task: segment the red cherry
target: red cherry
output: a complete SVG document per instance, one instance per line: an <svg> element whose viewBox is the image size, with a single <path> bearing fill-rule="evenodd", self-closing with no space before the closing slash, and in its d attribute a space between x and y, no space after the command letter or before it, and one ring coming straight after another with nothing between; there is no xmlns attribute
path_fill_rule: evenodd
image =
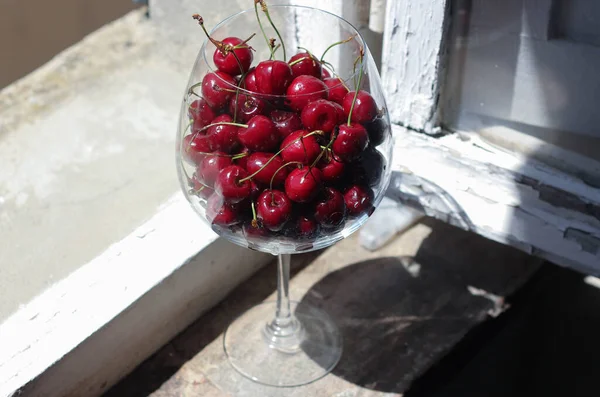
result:
<svg viewBox="0 0 600 397"><path fill-rule="evenodd" d="M233 77L228 74L221 72L212 72L205 75L202 81L202 94L207 103L214 109L219 109L226 105L234 93L231 91L236 89L236 83Z"/></svg>
<svg viewBox="0 0 600 397"><path fill-rule="evenodd" d="M209 125L212 121L217 115L217 114L208 104L203 98L195 100L190 104L188 111L188 116L193 119L194 123L194 128L200 129L207 125Z"/></svg>
<svg viewBox="0 0 600 397"><path fill-rule="evenodd" d="M268 117L261 115L256 115L249 120L247 128L241 128L238 134L238 138L241 143L251 151L269 151L275 149L278 145L280 141L280 136L273 122Z"/></svg>
<svg viewBox="0 0 600 397"><path fill-rule="evenodd" d="M323 66L321 73L321 78L324 79L329 78L331 77L331 73L325 68Z"/></svg>
<svg viewBox="0 0 600 397"><path fill-rule="evenodd" d="M333 102L337 103L341 105L343 104L343 100L345 96L349 91L343 84L341 79L339 78L327 78L323 80L324 84L328 87L328 94L327 99Z"/></svg>
<svg viewBox="0 0 600 397"><path fill-rule="evenodd" d="M244 44L245 48L240 48L234 49L230 52L225 54L218 49L216 49L213 55L213 60L219 71L226 73L232 76L238 75L248 71L253 60L253 55L252 51L248 45ZM229 37L222 40L222 43L228 46L234 47L239 45L244 42L242 39L235 37Z"/></svg>
<svg viewBox="0 0 600 397"><path fill-rule="evenodd" d="M239 144L238 139L239 127L231 125L215 125L207 128L207 136L210 141L211 147L213 151L221 151L227 153L231 153L238 148ZM223 114L214 119L212 123L227 122L232 123L233 121L232 117L226 114Z"/></svg>
<svg viewBox="0 0 600 397"><path fill-rule="evenodd" d="M210 187L214 187L215 182L218 176L220 171L224 168L232 164L231 158L222 152L214 152L214 154L208 155L204 158L199 166L197 171L200 177L202 182L206 185Z"/></svg>
<svg viewBox="0 0 600 397"><path fill-rule="evenodd" d="M242 168L246 169L247 161L249 153L250 153L248 149L247 148L243 148L240 152L234 156L245 153L246 155L241 157L234 160L235 164L241 167Z"/></svg>
<svg viewBox="0 0 600 397"><path fill-rule="evenodd" d="M373 192L370 188L357 185L353 185L348 189L344 195L344 201L349 215L356 216L366 212L369 212L372 208L372 204L374 196Z"/></svg>
<svg viewBox="0 0 600 397"><path fill-rule="evenodd" d="M206 156L206 153L212 152L209 138L202 134L191 134L183 137L182 148L182 158L186 161L195 165L199 165Z"/></svg>
<svg viewBox="0 0 600 397"><path fill-rule="evenodd" d="M299 116L296 113L279 110L275 110L270 113L270 116L276 127L279 132L282 139L286 137L293 132L302 129L302 123Z"/></svg>
<svg viewBox="0 0 600 397"><path fill-rule="evenodd" d="M365 128L361 125L353 122L351 125L343 124L339 126L338 134L333 143L332 146L333 153L339 157L343 161L348 162L356 158L367 148L369 141L368 134Z"/></svg>
<svg viewBox="0 0 600 397"><path fill-rule="evenodd" d="M295 78L288 87L286 93L286 103L294 110L299 112L309 103L327 97L327 86L320 80L313 76L303 75Z"/></svg>
<svg viewBox="0 0 600 397"><path fill-rule="evenodd" d="M301 237L308 238L316 236L318 229L318 225L314 218L308 215L300 215L297 220L296 225L296 230L297 234Z"/></svg>
<svg viewBox="0 0 600 397"><path fill-rule="evenodd" d="M217 179L215 182L215 191L228 202L232 203L236 203L250 196L251 192L251 184L249 180L241 182L240 180L247 177L248 173L240 167L235 165L231 165L221 170L218 175Z"/></svg>
<svg viewBox="0 0 600 397"><path fill-rule="evenodd" d="M213 192L214 194L214 189L204 185L200 180L200 178L195 171L190 180L189 185L193 189L195 194L204 199L208 199Z"/></svg>
<svg viewBox="0 0 600 397"><path fill-rule="evenodd" d="M311 201L317 194L321 185L321 171L314 167L309 169L306 167L294 169L288 176L285 182L285 191L290 200L302 203Z"/></svg>
<svg viewBox="0 0 600 397"><path fill-rule="evenodd" d="M263 190L254 180L250 180L250 197L252 200L256 200L259 195Z"/></svg>
<svg viewBox="0 0 600 397"><path fill-rule="evenodd" d="M271 179L273 179L273 186L278 186L283 185L288 173L286 167L283 167L284 163L280 156L275 155L271 153L257 152L250 155L247 162L246 169L250 175L254 175L253 179L267 186L271 183Z"/></svg>
<svg viewBox="0 0 600 397"><path fill-rule="evenodd" d="M352 111L351 122L364 123L371 121L376 117L378 112L376 103L373 97L367 92L361 89L358 93L354 107ZM354 100L355 91L350 91L343 97L343 107L346 118L349 114Z"/></svg>
<svg viewBox="0 0 600 397"><path fill-rule="evenodd" d="M258 93L258 90L256 80L256 73L255 75L256 68L251 68L244 78L244 81L243 88L248 91Z"/></svg>
<svg viewBox="0 0 600 397"><path fill-rule="evenodd" d="M331 228L339 226L345 220L346 212L346 206L344 200L344 198L340 192L330 187L324 189L322 197L317 200L315 207L315 218L323 228Z"/></svg>
<svg viewBox="0 0 600 397"><path fill-rule="evenodd" d="M250 120L254 115L264 115L268 112L268 107L265 101L256 97L240 93L237 97L233 95L229 104L229 112L231 116L236 115L236 119L244 123Z"/></svg>
<svg viewBox="0 0 600 397"><path fill-rule="evenodd" d="M319 155L321 151L320 145L314 135L306 136L309 132L304 130L300 130L294 132L284 139L280 146L281 152L281 156L286 163L291 162L299 162L305 165L311 165Z"/></svg>
<svg viewBox="0 0 600 397"><path fill-rule="evenodd" d="M328 183L332 183L336 182L341 179L344 172L345 167L344 163L335 158L335 156L331 154L327 155L329 156L324 156L320 163L319 167L322 173L322 178L324 182Z"/></svg>
<svg viewBox="0 0 600 397"><path fill-rule="evenodd" d="M233 204L224 202L223 198L217 194L213 194L208 198L206 212L206 217L211 224L221 226L233 226L241 221L238 216L238 208Z"/></svg>
<svg viewBox="0 0 600 397"><path fill-rule="evenodd" d="M255 70L257 90L259 93L273 95L283 95L292 80L292 71L290 67L286 62L274 60L270 60L268 61L264 61L258 64Z"/></svg>
<svg viewBox="0 0 600 397"><path fill-rule="evenodd" d="M303 108L301 115L301 120L304 125L309 131L320 130L328 133L332 131L335 126L341 122L337 106L340 106L335 103L324 99L320 99L310 103Z"/></svg>
<svg viewBox="0 0 600 397"><path fill-rule="evenodd" d="M321 71L322 67L319 61L306 52L301 52L290 58L289 62L290 64L296 61L298 62L292 65L291 66L293 77L295 78L302 75L309 75L313 76L317 78L321 78ZM297 60L303 59L301 61Z"/></svg>
<svg viewBox="0 0 600 397"><path fill-rule="evenodd" d="M265 190L259 197L257 201L257 205L256 209L257 217L261 222L264 227L272 231L277 231L281 230L290 217L292 210L292 204L289 198L282 191L276 190Z"/></svg>
<svg viewBox="0 0 600 397"><path fill-rule="evenodd" d="M260 240L268 237L270 233L269 230L262 226L257 223L247 222L242 228L244 235L247 240Z"/></svg>

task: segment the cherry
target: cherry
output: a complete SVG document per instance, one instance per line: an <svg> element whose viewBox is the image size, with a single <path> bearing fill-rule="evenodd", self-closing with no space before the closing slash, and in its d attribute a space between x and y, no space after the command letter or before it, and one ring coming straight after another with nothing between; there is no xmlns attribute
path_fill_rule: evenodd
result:
<svg viewBox="0 0 600 397"><path fill-rule="evenodd" d="M299 112L309 103L327 97L327 86L319 79L313 76L307 75L302 75L297 77L296 77L288 87L286 93L286 103L294 110Z"/></svg>
<svg viewBox="0 0 600 397"><path fill-rule="evenodd" d="M258 93L273 95L283 95L292 80L292 71L290 67L286 62L275 60L267 60L259 63L255 70L256 86Z"/></svg>
<svg viewBox="0 0 600 397"><path fill-rule="evenodd" d="M300 117L296 113L280 110L273 110L270 115L270 116L276 127L279 132L282 139L288 136L293 132L302 129L302 123Z"/></svg>
<svg viewBox="0 0 600 397"><path fill-rule="evenodd" d="M371 121L376 117L378 112L376 103L373 97L367 92L361 89L356 97L356 101L352 110L351 122L364 123ZM347 118L351 110L354 99L355 93L354 91L350 91L344 96L342 105L346 116Z"/></svg>
<svg viewBox="0 0 600 397"><path fill-rule="evenodd" d="M256 115L249 120L247 128L242 128L238 134L238 138L241 143L251 151L269 151L275 149L278 145L280 141L280 135L274 123L268 117L261 115Z"/></svg>
<svg viewBox="0 0 600 397"><path fill-rule="evenodd" d="M349 215L355 216L361 214L365 212L369 212L372 208L372 204L374 196L373 192L370 188L357 185L352 185L344 194L344 201Z"/></svg>
<svg viewBox="0 0 600 397"><path fill-rule="evenodd" d="M329 78L331 77L331 73L325 68L323 66L321 73L321 78L324 79Z"/></svg>
<svg viewBox="0 0 600 397"><path fill-rule="evenodd" d="M224 168L232 164L231 158L222 152L215 152L212 154L206 156L198 167L198 173L200 177L204 184L210 187L213 187L218 176L220 171Z"/></svg>
<svg viewBox="0 0 600 397"><path fill-rule="evenodd" d="M349 91L343 84L341 79L339 78L327 78L323 80L324 84L328 87L328 94L327 99L333 102L337 103L341 105L343 104L343 100L345 96Z"/></svg>
<svg viewBox="0 0 600 397"><path fill-rule="evenodd" d="M375 149L369 148L363 152L359 159L349 165L350 170L349 173L353 182L360 185L375 187L380 183L381 177L386 166L383 156Z"/></svg>
<svg viewBox="0 0 600 397"><path fill-rule="evenodd" d="M257 152L250 155L247 161L246 170L253 175L253 179L267 186L271 183L271 179L273 179L273 186L278 186L283 185L288 174L286 167L283 167L284 163L280 156L269 153Z"/></svg>
<svg viewBox="0 0 600 397"><path fill-rule="evenodd" d="M219 71L217 72L207 73L202 80L202 94L206 102L214 109L219 109L226 105L234 93L233 91L236 87L236 83L233 77L228 74Z"/></svg>
<svg viewBox="0 0 600 397"><path fill-rule="evenodd" d="M195 171L189 182L190 187L193 189L194 193L205 200L209 198L212 193L214 193L214 189L211 188L202 184L199 177Z"/></svg>
<svg viewBox="0 0 600 397"><path fill-rule="evenodd" d="M254 115L265 115L268 111L267 103L263 100L256 97L240 93L237 97L233 95L229 104L229 112L231 116L236 115L236 119L244 123L250 120Z"/></svg>
<svg viewBox="0 0 600 397"><path fill-rule="evenodd" d="M217 48L213 55L213 60L219 71L226 73L232 76L238 75L247 72L253 60L253 55L252 51L248 45L244 44L242 39L235 37L228 37L221 41L224 45L233 47L241 45L241 48L236 48L225 54Z"/></svg>
<svg viewBox="0 0 600 397"><path fill-rule="evenodd" d="M244 79L243 86L244 89L251 92L257 92L258 94L258 90L256 80L255 68L251 68L246 75Z"/></svg>
<svg viewBox="0 0 600 397"><path fill-rule="evenodd" d="M209 125L212 121L217 115L217 114L208 104L203 98L195 100L190 104L188 111L188 116L193 119L194 123L194 128L200 129L207 125Z"/></svg>
<svg viewBox="0 0 600 397"><path fill-rule="evenodd" d="M296 230L297 234L301 237L308 238L316 236L318 229L318 225L314 218L308 215L300 215L297 220L296 225Z"/></svg>
<svg viewBox="0 0 600 397"><path fill-rule="evenodd" d="M386 134L389 128L389 124L387 122L383 117L379 116L374 119L373 121L363 124L367 131L369 135L369 141L372 146L377 146L381 144L385 140Z"/></svg>
<svg viewBox="0 0 600 397"><path fill-rule="evenodd" d="M225 201L232 203L236 203L250 196L251 192L251 184L249 180L242 182L240 180L248 176L248 173L241 167L235 165L231 165L226 167L220 171L214 186L217 193L225 199Z"/></svg>
<svg viewBox="0 0 600 397"><path fill-rule="evenodd" d="M320 99L306 105L302 111L301 116L302 123L309 131L320 130L328 133L331 132L336 125L341 122L338 110L336 106L340 106L332 102L324 99Z"/></svg>
<svg viewBox="0 0 600 397"><path fill-rule="evenodd" d="M343 162L339 161L333 154L329 153L328 155L323 157L323 158L320 162L319 167L322 173L322 178L324 182L328 183L332 183L336 182L341 179L344 172L345 166Z"/></svg>
<svg viewBox="0 0 600 397"><path fill-rule="evenodd" d="M231 226L240 222L238 215L238 207L233 204L224 202L223 198L216 194L212 194L207 201L206 216L211 224L221 226Z"/></svg>
<svg viewBox="0 0 600 397"><path fill-rule="evenodd" d="M332 149L335 155L336 155L343 161L348 162L356 158L367 148L369 141L368 133L362 125L355 123L349 125L345 124L340 125L338 134L332 145Z"/></svg>
<svg viewBox="0 0 600 397"><path fill-rule="evenodd" d="M191 134L183 137L182 148L181 147L183 160L196 165L199 165L205 157L207 153L211 152L210 140L207 136L200 134Z"/></svg>
<svg viewBox="0 0 600 397"><path fill-rule="evenodd" d="M321 151L320 145L314 135L306 136L309 131L302 130L298 130L289 135L283 141L281 145L281 156L285 162L299 162L305 165L311 165L319 155Z"/></svg>
<svg viewBox="0 0 600 397"><path fill-rule="evenodd" d="M346 206L344 200L344 198L340 192L330 187L324 189L322 196L317 201L315 207L315 218L323 228L333 228L339 226L345 220L346 212Z"/></svg>
<svg viewBox="0 0 600 397"><path fill-rule="evenodd" d="M242 154L247 154L234 160L235 164L241 167L242 168L246 169L248 157L249 153L250 153L248 149L247 148L243 148L240 153L236 154L235 156Z"/></svg>
<svg viewBox="0 0 600 397"><path fill-rule="evenodd" d="M281 230L290 217L292 210L292 203L288 197L284 192L277 190L265 190L259 197L257 201L257 205L256 209L257 217L261 222L264 227L272 231L277 231Z"/></svg>
<svg viewBox="0 0 600 397"><path fill-rule="evenodd" d="M252 200L256 200L256 199L262 191L264 189L261 189L257 183L253 180L249 180L250 184L250 197Z"/></svg>
<svg viewBox="0 0 600 397"><path fill-rule="evenodd" d="M289 63L292 64L291 66L293 77L295 78L302 75L310 75L320 79L322 74L321 70L322 68L320 62L313 57L307 52L300 52L290 58Z"/></svg>
<svg viewBox="0 0 600 397"><path fill-rule="evenodd" d="M227 153L231 153L239 146L238 137L238 133L239 127L231 125L213 125L207 129L207 137L209 138L212 151L221 151ZM224 114L217 117L213 121L213 123L227 122L231 123L233 121L232 117L227 114Z"/></svg>
<svg viewBox="0 0 600 397"><path fill-rule="evenodd" d="M302 203L311 201L317 194L321 185L321 171L316 168L309 168L305 167L303 168L297 168L290 172L285 182L285 191L290 200Z"/></svg>
<svg viewBox="0 0 600 397"><path fill-rule="evenodd" d="M255 222L248 222L243 225L242 229L246 239L248 240L255 239L259 239L264 238L269 236L269 230Z"/></svg>

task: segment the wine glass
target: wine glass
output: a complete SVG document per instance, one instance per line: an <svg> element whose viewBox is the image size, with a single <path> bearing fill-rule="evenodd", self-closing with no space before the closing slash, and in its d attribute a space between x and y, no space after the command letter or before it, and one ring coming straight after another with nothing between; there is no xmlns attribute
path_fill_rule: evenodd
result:
<svg viewBox="0 0 600 397"><path fill-rule="evenodd" d="M322 377L333 369L342 355L342 337L333 319L320 309L291 301L289 297L290 255L325 248L353 233L366 221L382 198L389 183L392 142L389 118L376 66L363 39L352 25L340 17L322 10L300 6L267 6L263 3L223 20L210 32L197 57L183 100L177 137L177 169L183 191L195 211L221 236L239 245L278 256L277 277L277 300L255 306L233 322L224 333L224 348L231 365L243 375L262 384L285 387L307 384ZM195 17L204 29L202 17Z"/></svg>

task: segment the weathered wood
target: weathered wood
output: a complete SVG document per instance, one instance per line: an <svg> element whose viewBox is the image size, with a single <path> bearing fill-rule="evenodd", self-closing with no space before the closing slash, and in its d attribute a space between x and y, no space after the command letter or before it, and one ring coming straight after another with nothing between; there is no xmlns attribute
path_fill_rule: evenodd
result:
<svg viewBox="0 0 600 397"><path fill-rule="evenodd" d="M441 78L444 74L444 40L447 23L447 0L398 0L387 2L387 12L383 48L382 77L387 96L387 103L392 121L410 128L429 133L438 133L436 114L438 107L438 98L441 85Z"/></svg>
<svg viewBox="0 0 600 397"><path fill-rule="evenodd" d="M372 253L359 247L356 235L344 240L326 251L291 280L291 297L324 308L336 319L344 336L344 356L332 374L310 385L288 389L276 389L255 384L236 373L228 363L224 353L220 334L232 319L271 293L275 287L274 267L265 269L243 285L221 304L165 347L105 396L195 396L199 394L188 386L196 380L201 388L208 381L222 392L217 396L303 396L400 396L416 377L442 357L468 330L488 317L488 312L505 309L502 298L512 293L527 280L538 267L539 261L516 250L439 222L430 220L411 229L378 252ZM491 299L471 294L470 287L498 296Z"/></svg>
<svg viewBox="0 0 600 397"><path fill-rule="evenodd" d="M530 253L590 274L600 274L600 189L589 186L577 178L515 153L506 152L486 143L475 135L455 134L436 139L395 126L396 140L393 169L401 172L395 174L390 193L410 204L414 204L430 215L497 241L517 247Z"/></svg>

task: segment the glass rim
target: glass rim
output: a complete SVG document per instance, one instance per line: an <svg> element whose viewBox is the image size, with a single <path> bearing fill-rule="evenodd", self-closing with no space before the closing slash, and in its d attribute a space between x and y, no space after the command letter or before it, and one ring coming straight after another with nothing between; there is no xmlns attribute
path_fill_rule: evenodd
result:
<svg viewBox="0 0 600 397"><path fill-rule="evenodd" d="M332 74L331 78L337 78L341 82L324 90L303 94L296 95L296 97L303 97L322 93L341 86L348 88L347 83L351 81L361 73L361 67L364 73L365 57L370 54L364 39L356 27L344 18L328 11L313 7L300 5L269 5L269 9L277 8L282 9L286 8L295 9L301 9L315 11L331 16L347 24L354 32L354 39L358 38L360 44L364 50L364 54L355 71L348 78L344 79L337 75ZM264 94L250 91L237 85L232 85L221 78L216 72L220 71L216 68L214 68L207 58L207 46L210 40L205 37L200 50L203 59L209 70L209 73L214 73L222 82L235 88L239 95L254 96L258 96L265 99L275 99L286 98L286 94ZM209 35L212 36L214 32L225 25L233 19L250 12L254 13L254 8L249 8L231 15L222 20L210 30Z"/></svg>

